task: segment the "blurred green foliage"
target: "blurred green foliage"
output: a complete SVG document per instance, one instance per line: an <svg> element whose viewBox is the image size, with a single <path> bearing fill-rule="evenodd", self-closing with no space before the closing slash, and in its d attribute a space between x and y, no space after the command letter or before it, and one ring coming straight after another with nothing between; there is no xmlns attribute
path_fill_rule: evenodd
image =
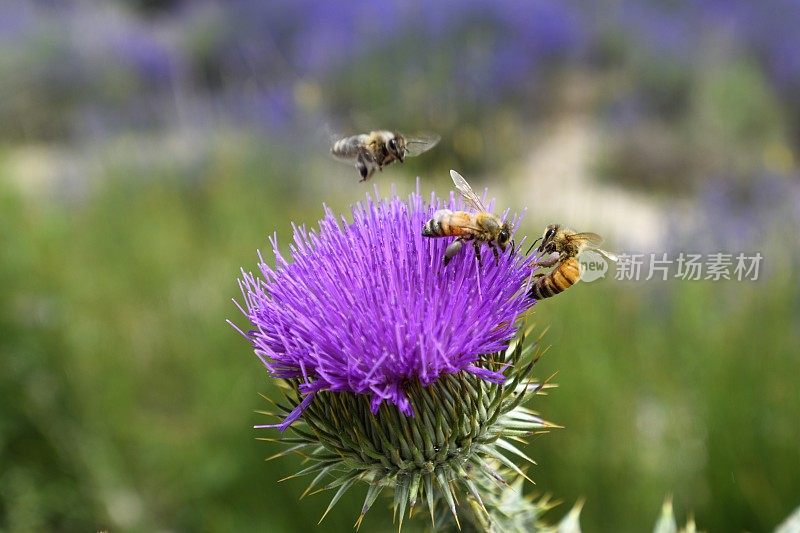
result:
<svg viewBox="0 0 800 533"><path fill-rule="evenodd" d="M543 408L549 417L567 428L540 440L535 453L541 458L537 481L539 487L569 501L585 495L587 502L581 519L588 531L593 523L601 530L640 530L647 517L658 509L657 495L673 494L678 508L694 512L699 524L711 531L770 530L791 510L798 491L800 397L794 380L800 370L797 308L800 295L796 279L779 277L752 284L697 282L676 282L667 287L613 283L585 286L557 302L541 302L535 315L537 323L552 324L547 336L553 347L543 366L557 372L559 386Z"/></svg>

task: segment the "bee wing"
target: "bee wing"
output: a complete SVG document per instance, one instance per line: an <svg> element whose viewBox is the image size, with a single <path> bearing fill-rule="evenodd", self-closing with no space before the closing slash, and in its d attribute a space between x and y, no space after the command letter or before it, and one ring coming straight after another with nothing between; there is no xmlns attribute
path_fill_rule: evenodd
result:
<svg viewBox="0 0 800 533"><path fill-rule="evenodd" d="M487 208L483 204L481 200L474 192L468 182L459 173L454 170L450 170L451 177L456 187L466 202L479 212L486 212Z"/></svg>
<svg viewBox="0 0 800 533"><path fill-rule="evenodd" d="M335 129L330 123L324 121L317 129L315 133L315 139L318 145L323 146L327 145L330 156L335 160L346 163L352 163L357 155L357 153L350 153L340 150L335 150L334 147L341 141L358 138L355 136L348 136Z"/></svg>
<svg viewBox="0 0 800 533"><path fill-rule="evenodd" d="M319 124L314 133L314 137L316 142L332 146L335 141L347 137L343 135L328 122L324 122Z"/></svg>
<svg viewBox="0 0 800 533"><path fill-rule="evenodd" d="M427 133L419 133L406 137L405 148L406 156L415 157L433 148L441 139L439 134L425 132Z"/></svg>
<svg viewBox="0 0 800 533"><path fill-rule="evenodd" d="M580 233L576 233L572 235L567 236L568 239L572 241L584 241L590 244L594 245L598 245L603 242L603 238L599 235L595 233L591 232L582 232Z"/></svg>
<svg viewBox="0 0 800 533"><path fill-rule="evenodd" d="M346 159L334 153L333 148L337 141L347 138L348 137L335 130L329 123L325 122L318 126L313 135L315 148L322 150L323 149L327 148L331 156L335 159L345 162L349 162L349 159Z"/></svg>

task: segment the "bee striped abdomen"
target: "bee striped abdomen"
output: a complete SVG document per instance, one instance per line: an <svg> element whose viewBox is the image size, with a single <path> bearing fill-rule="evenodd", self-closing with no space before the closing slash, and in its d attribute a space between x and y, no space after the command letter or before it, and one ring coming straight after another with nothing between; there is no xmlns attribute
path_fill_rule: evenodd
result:
<svg viewBox="0 0 800 533"><path fill-rule="evenodd" d="M335 141L331 149L331 153L335 156L345 159L352 159L357 157L364 148L365 135L356 135Z"/></svg>
<svg viewBox="0 0 800 533"><path fill-rule="evenodd" d="M562 292L579 281L580 277L580 269L578 261L574 257L570 257L559 264L547 275L536 278L532 287L528 295L538 300L550 297Z"/></svg>
<svg viewBox="0 0 800 533"><path fill-rule="evenodd" d="M430 219L423 227L422 235L428 237L433 237L440 236L441 232L441 228L438 221L435 219Z"/></svg>
<svg viewBox="0 0 800 533"><path fill-rule="evenodd" d="M453 211L444 209L436 211L431 219L424 224L423 228L422 235L428 237L442 237L472 235L470 228L474 225L472 214L461 211Z"/></svg>
<svg viewBox="0 0 800 533"><path fill-rule="evenodd" d="M426 223L423 227L422 235L428 237L434 237L443 236L447 234L445 231L445 224L443 224L443 220L449 217L452 211L446 210L440 210L435 212L432 218L426 222ZM449 225L447 225L447 229L449 229Z"/></svg>

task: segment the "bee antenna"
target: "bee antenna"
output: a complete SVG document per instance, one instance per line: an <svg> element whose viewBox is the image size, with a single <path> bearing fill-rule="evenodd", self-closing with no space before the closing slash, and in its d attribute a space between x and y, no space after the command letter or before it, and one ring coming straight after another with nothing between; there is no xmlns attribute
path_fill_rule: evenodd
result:
<svg viewBox="0 0 800 533"><path fill-rule="evenodd" d="M535 247L538 242L542 240L542 237L540 237L533 241L533 242L529 248L526 253L526 257L528 255L530 255L532 249Z"/></svg>

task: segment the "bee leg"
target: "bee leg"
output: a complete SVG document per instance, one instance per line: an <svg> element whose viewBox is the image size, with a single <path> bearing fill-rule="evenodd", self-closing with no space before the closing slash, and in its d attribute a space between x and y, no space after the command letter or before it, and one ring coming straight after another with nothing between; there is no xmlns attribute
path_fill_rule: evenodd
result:
<svg viewBox="0 0 800 533"><path fill-rule="evenodd" d="M358 170L361 177L361 182L365 181L370 178L370 173L367 165L362 155L359 155L356 161L356 167Z"/></svg>
<svg viewBox="0 0 800 533"><path fill-rule="evenodd" d="M461 249L464 241L461 237L457 237L446 249L445 254L443 260L445 266L447 266L451 260Z"/></svg>
<svg viewBox="0 0 800 533"><path fill-rule="evenodd" d="M535 262L534 262L533 266L547 267L551 267L557 263L561 260L561 256L556 256L552 257L539 259Z"/></svg>
<svg viewBox="0 0 800 533"><path fill-rule="evenodd" d="M492 250L494 256L497 262L499 263L499 258L500 260L498 248L492 243L490 243L490 246Z"/></svg>
<svg viewBox="0 0 800 533"><path fill-rule="evenodd" d="M475 252L475 254L479 264L481 263L481 254L480 247L481 243L477 240L473 240L473 245Z"/></svg>

